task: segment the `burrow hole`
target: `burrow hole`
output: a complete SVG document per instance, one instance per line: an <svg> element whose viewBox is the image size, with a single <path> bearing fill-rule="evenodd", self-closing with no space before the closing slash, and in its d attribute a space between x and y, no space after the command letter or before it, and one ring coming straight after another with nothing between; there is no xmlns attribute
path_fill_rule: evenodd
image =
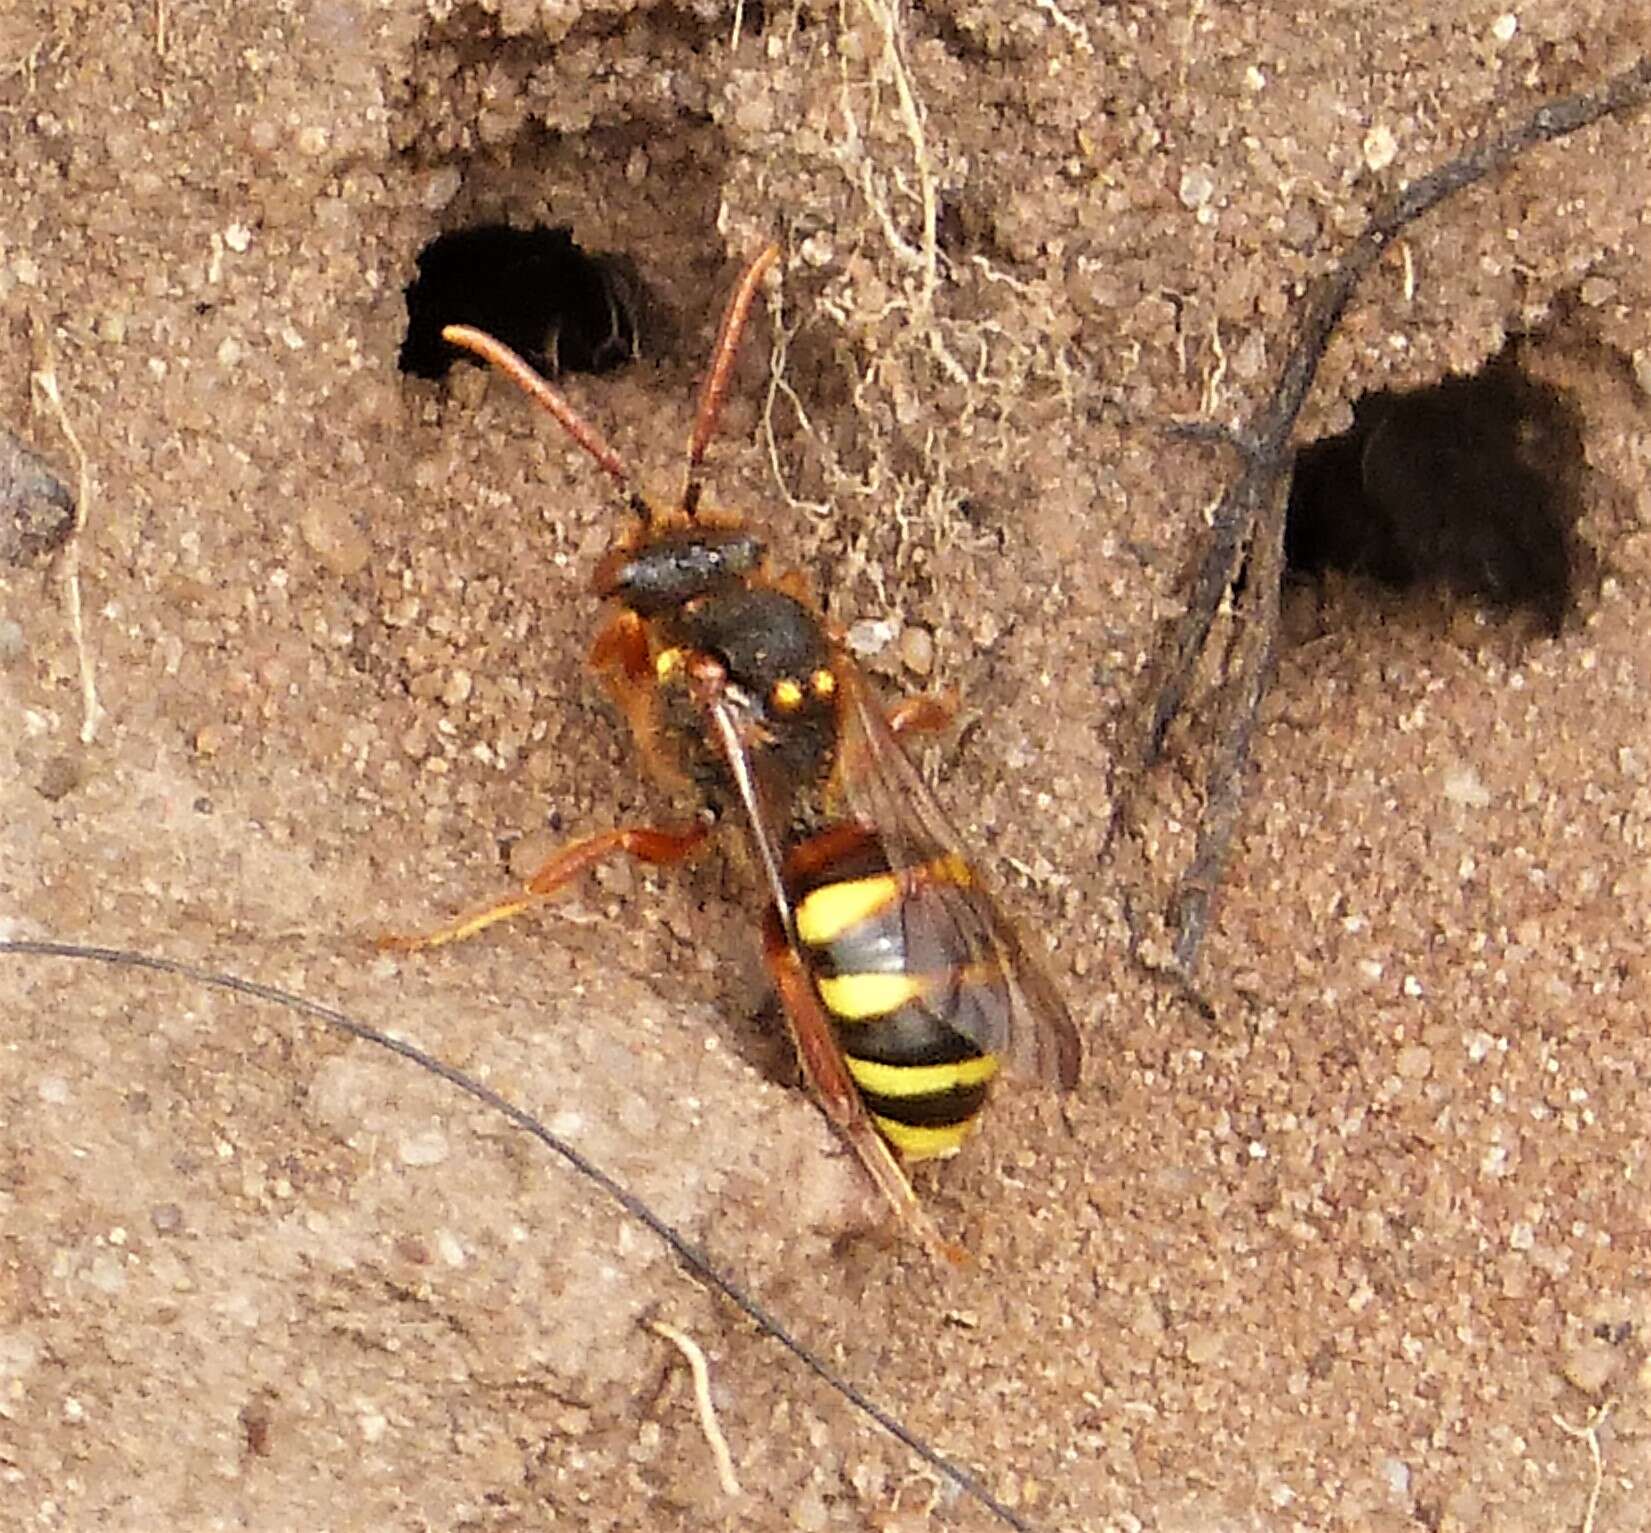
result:
<svg viewBox="0 0 1651 1533"><path fill-rule="evenodd" d="M719 129L693 104L719 79L717 55L727 21L666 5L615 17L593 13L568 24L551 16L502 18L495 3L434 7L398 100L390 136L420 203L440 220L414 236L425 240L406 275L407 326L399 354L403 373L439 379L462 354L439 339L443 325L466 323L503 341L546 376L611 370L641 358L670 365L679 351L679 325L700 326L701 298L722 281L724 260L717 222L728 184L728 149ZM578 59L589 94L567 90L568 59ZM747 6L741 33L750 38L761 17Z"/></svg>
<svg viewBox="0 0 1651 1533"><path fill-rule="evenodd" d="M432 238L417 255L417 274L406 288L408 324L398 360L402 373L437 380L455 361L468 356L442 339L442 328L453 323L473 326L504 342L547 377L570 372L602 373L635 359L642 352L646 330L647 294L634 263L622 255L586 252L573 240L570 228L537 226L521 229L498 223L464 228Z"/></svg>
<svg viewBox="0 0 1651 1533"><path fill-rule="evenodd" d="M1573 609L1587 552L1576 536L1584 446L1575 412L1557 391L1523 373L1506 351L1478 373L1417 390L1369 393L1357 402L1350 430L1302 449L1297 459L1286 524L1286 566L1297 577L1316 578L1335 570L1358 578L1352 583L1324 583L1355 601L1360 579L1396 591L1430 590L1451 599L1482 602L1495 609L1534 613L1556 635Z"/></svg>

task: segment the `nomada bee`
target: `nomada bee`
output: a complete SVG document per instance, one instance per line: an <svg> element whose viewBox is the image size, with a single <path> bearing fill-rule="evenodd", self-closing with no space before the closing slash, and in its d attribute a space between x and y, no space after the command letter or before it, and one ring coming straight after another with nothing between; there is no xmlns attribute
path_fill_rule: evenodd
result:
<svg viewBox="0 0 1651 1533"><path fill-rule="evenodd" d="M686 828L622 827L576 841L546 859L519 890L425 935L384 937L382 946L408 952L458 940L551 899L583 872L615 854L662 866L682 861L736 805L767 889L763 955L812 1092L899 1217L933 1251L947 1251L914 1195L902 1163L955 1154L975 1128L1001 1067L1066 1091L1079 1079L1080 1044L1065 1004L965 856L949 822L898 741L902 734L943 724L949 713L935 698L911 698L888 714L796 574L770 575L763 543L737 514L702 505L702 473L750 309L780 250L768 246L746 268L725 311L698 400L682 492L673 505L647 499L619 455L550 383L501 342L470 326L447 326L443 339L490 364L528 394L619 484L636 519L599 562L594 587L610 608L590 654L656 778L698 791L705 811Z"/></svg>

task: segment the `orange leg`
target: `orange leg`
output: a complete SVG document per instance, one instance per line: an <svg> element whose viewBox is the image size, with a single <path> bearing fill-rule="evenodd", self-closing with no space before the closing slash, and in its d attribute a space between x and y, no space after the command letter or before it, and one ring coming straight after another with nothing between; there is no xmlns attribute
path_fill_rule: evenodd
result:
<svg viewBox="0 0 1651 1533"><path fill-rule="evenodd" d="M825 1115L856 1156L901 1223L924 1245L930 1255L956 1265L964 1260L964 1252L944 1239L922 1208L893 1150L876 1130L846 1064L830 1022L799 956L786 940L778 918L771 910L764 927L764 954L769 973L785 1011L804 1076Z"/></svg>
<svg viewBox="0 0 1651 1533"><path fill-rule="evenodd" d="M602 679L614 700L624 714L633 737L641 743L653 739L658 688L645 625L633 613L621 611L610 618L599 631L589 655L589 663Z"/></svg>
<svg viewBox="0 0 1651 1533"><path fill-rule="evenodd" d="M600 672L614 671L633 684L653 681L653 671L645 622L636 614L628 611L619 611L604 623L593 642L589 657L590 665Z"/></svg>
<svg viewBox="0 0 1651 1533"><path fill-rule="evenodd" d="M951 726L957 711L956 698L951 695L918 694L904 698L886 712L886 721L891 732L897 736L916 733L936 732Z"/></svg>
<svg viewBox="0 0 1651 1533"><path fill-rule="evenodd" d="M610 857L620 853L656 867L681 861L702 843L710 831L710 824L698 824L682 830L645 827L618 828L568 844L547 859L529 878L520 892L492 901L431 932L419 934L387 934L378 938L376 945L382 951L411 952L437 947L473 936L492 925L547 902L581 874Z"/></svg>

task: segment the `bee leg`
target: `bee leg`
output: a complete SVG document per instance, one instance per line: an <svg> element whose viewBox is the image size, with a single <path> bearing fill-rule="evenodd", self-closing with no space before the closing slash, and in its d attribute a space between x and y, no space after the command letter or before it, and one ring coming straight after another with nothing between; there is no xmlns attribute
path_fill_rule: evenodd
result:
<svg viewBox="0 0 1651 1533"><path fill-rule="evenodd" d="M641 618L632 612L619 611L603 624L592 646L589 659L592 667L600 673L612 673L632 686L651 681L653 673L645 626Z"/></svg>
<svg viewBox="0 0 1651 1533"><path fill-rule="evenodd" d="M654 866L673 864L689 855L708 836L711 826L707 821L684 829L636 827L614 829L571 843L553 854L530 876L520 892L502 897L459 917L441 928L422 934L384 934L375 941L381 951L416 952L469 938L490 926L538 906L556 896L569 882L604 860L619 853Z"/></svg>
<svg viewBox="0 0 1651 1533"><path fill-rule="evenodd" d="M812 583L800 570L789 569L775 575L772 580L772 587L781 593L812 607L817 601Z"/></svg>
<svg viewBox="0 0 1651 1533"><path fill-rule="evenodd" d="M916 694L903 699L886 712L886 721L891 732L897 736L940 731L950 726L956 717L957 701L954 695Z"/></svg>
<svg viewBox="0 0 1651 1533"><path fill-rule="evenodd" d="M590 663L628 724L630 736L656 783L686 790L692 787L662 730L659 716L661 695L645 624L634 612L621 610L612 615L599 632L590 653Z"/></svg>
<svg viewBox="0 0 1651 1533"><path fill-rule="evenodd" d="M803 1073L824 1114L855 1155L902 1224L920 1241L931 1256L955 1265L966 1259L960 1248L944 1240L920 1204L897 1157L871 1121L848 1069L830 1022L794 949L787 942L777 915L770 911L764 929L764 954L769 973L785 1011Z"/></svg>

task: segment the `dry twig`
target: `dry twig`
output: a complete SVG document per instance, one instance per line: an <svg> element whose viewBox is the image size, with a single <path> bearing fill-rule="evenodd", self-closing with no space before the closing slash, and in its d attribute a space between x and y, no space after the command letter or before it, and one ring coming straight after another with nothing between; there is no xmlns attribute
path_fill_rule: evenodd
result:
<svg viewBox="0 0 1651 1533"><path fill-rule="evenodd" d="M1603 1459L1599 1436L1599 1430L1614 1407L1614 1401L1607 1401L1592 1409L1586 1422L1580 1428L1556 1414L1552 1417L1554 1424L1570 1436L1584 1441L1588 1446L1592 1469L1592 1480L1579 1533L1595 1533L1596 1519L1603 1483Z"/></svg>
<svg viewBox="0 0 1651 1533"><path fill-rule="evenodd" d="M75 458L77 475L73 529L61 556L66 605L81 679L83 718L79 737L83 744L92 744L104 714L96 689L93 661L86 640L80 579L80 545L88 520L91 490L89 461L65 411L52 360L49 355L41 367L31 374L31 387L35 397L49 407Z"/></svg>
<svg viewBox="0 0 1651 1533"><path fill-rule="evenodd" d="M689 1364L692 1377L696 1407L701 1429L711 1450L723 1491L729 1498L743 1495L725 1437L721 1430L710 1391L709 1367L704 1352L692 1338L676 1327L657 1319L648 1321L648 1328L677 1347Z"/></svg>
<svg viewBox="0 0 1651 1533"><path fill-rule="evenodd" d="M1151 711L1140 766L1142 774L1161 758L1170 727L1182 713L1217 615L1229 600L1238 627L1216 724L1214 758L1193 858L1178 884L1171 908L1175 969L1189 978L1196 966L1242 803L1257 712L1271 676L1277 633L1283 528L1294 456L1292 431L1332 338L1359 283L1404 230L1456 194L1510 168L1528 151L1651 101L1651 58L1643 58L1598 88L1545 104L1523 122L1412 183L1378 209L1340 263L1317 285L1301 313L1280 377L1265 405L1230 440L1242 456L1241 470L1218 504L1193 575L1186 611L1163 636L1149 680ZM1114 824L1122 824L1130 806L1126 802Z"/></svg>

